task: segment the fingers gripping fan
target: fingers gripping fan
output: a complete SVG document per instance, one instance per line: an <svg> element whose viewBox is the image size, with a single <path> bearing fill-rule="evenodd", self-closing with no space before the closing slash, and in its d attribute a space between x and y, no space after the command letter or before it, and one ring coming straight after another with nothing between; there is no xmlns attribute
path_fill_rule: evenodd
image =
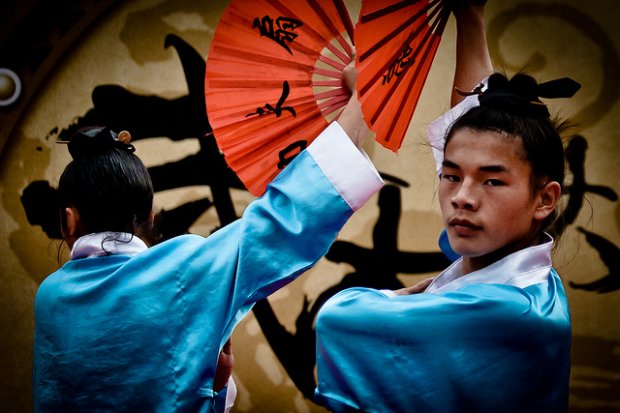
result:
<svg viewBox="0 0 620 413"><path fill-rule="evenodd" d="M451 11L449 5L452 0L363 0L359 21L355 30L355 37L357 56L356 66L359 72L357 84L358 93L364 115L370 129L376 133L375 139L385 147L395 152L400 148L440 42L442 34Z"/></svg>
<svg viewBox="0 0 620 413"><path fill-rule="evenodd" d="M348 12L341 0L232 0L217 26L207 59L205 86L207 113L216 140L228 163L252 194L261 195L270 181L302 150L309 145L342 109L351 95L343 81L342 71L353 58L351 43L353 28Z"/></svg>

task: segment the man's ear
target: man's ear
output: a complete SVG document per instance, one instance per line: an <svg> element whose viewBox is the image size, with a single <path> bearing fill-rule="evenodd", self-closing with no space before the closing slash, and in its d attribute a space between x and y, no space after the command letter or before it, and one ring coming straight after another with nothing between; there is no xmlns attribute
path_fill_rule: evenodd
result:
<svg viewBox="0 0 620 413"><path fill-rule="evenodd" d="M62 213L66 216L64 216L63 224L65 224L61 226L61 232L63 237L71 249L75 240L79 237L78 232L81 224L80 217L79 213L77 209L73 207L66 207Z"/></svg>
<svg viewBox="0 0 620 413"><path fill-rule="evenodd" d="M537 202L536 209L534 213L534 218L541 221L548 217L554 210L561 196L561 187L559 183L555 181L547 182L544 187L538 190L536 201Z"/></svg>

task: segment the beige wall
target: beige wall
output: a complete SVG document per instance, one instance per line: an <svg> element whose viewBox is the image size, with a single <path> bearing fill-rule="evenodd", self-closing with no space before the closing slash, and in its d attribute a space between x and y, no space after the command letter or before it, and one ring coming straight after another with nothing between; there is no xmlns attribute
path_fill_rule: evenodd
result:
<svg viewBox="0 0 620 413"><path fill-rule="evenodd" d="M175 98L188 93L181 65L174 51L162 48L165 34L177 33L205 57L215 27L226 1L176 1L131 0L112 6L88 27L83 27L62 53L40 72L29 78L36 86L12 113L2 113L0 135L0 369L0 405L8 411L29 411L31 402L30 379L34 295L43 278L58 267L58 241L50 241L40 227L29 225L19 199L25 187L34 180L48 180L54 187L69 155L47 135L55 127L65 127L92 107L90 91L99 84L118 84L136 93ZM552 102L552 109L579 122L573 131L587 138L586 179L590 184L605 185L620 193L617 159L620 155L620 91L618 74L620 69L620 14L615 0L569 1L558 3L547 1L491 0L486 8L490 46L496 68L511 74L523 68L541 81L569 75L582 83L582 90L570 101ZM574 412L600 408L620 410L620 291L597 293L570 288L568 281L589 282L610 274L604 260L575 228L580 226L607 239L615 248L615 285L620 289L618 262L620 243L620 203L590 193L575 223L568 228L554 259L565 282L571 306L574 336L571 405ZM404 251L436 251L436 237L441 228L435 189L434 163L429 149L424 143L425 126L447 108L454 63L454 25L450 21L402 150L396 155L372 143L366 148L379 170L409 181L410 187L402 189L402 209L398 247ZM301 396L272 352L252 314L239 325L234 336L237 366L234 375L240 389L236 412L323 412ZM353 270L350 266L322 260L317 267L269 299L281 323L293 332L305 297L312 303L318 295ZM137 143L138 153L149 166L181 158L199 149L195 140L172 142L163 137ZM365 247L372 247L372 230L379 211L374 197L345 227L340 238ZM156 207L169 209L182 203L210 195L208 187L195 186L156 194ZM191 229L206 236L218 223L211 209ZM253 198L245 192L233 190L232 197L239 214ZM426 274L398 275L404 284L415 283ZM349 1L352 14L359 12L359 1Z"/></svg>

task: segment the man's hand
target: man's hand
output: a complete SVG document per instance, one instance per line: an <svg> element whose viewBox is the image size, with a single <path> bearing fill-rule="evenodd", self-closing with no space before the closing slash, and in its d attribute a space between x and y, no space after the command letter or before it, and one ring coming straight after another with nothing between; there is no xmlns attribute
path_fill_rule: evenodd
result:
<svg viewBox="0 0 620 413"><path fill-rule="evenodd" d="M363 114L360 103L357 96L356 88L356 84L358 76L358 72L355 66L355 57L343 71L343 76L345 83L352 94L347 104L337 120L340 125L345 131L352 141L358 148L362 147L370 132L363 118Z"/></svg>
<svg viewBox="0 0 620 413"><path fill-rule="evenodd" d="M421 281L410 287L406 287L393 292L397 295L407 295L416 294L424 292L433 280L434 278L432 277Z"/></svg>

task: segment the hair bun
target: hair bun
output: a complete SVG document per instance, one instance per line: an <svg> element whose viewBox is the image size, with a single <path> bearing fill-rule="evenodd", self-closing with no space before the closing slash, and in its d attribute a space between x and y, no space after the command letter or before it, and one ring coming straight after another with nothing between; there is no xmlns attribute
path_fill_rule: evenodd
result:
<svg viewBox="0 0 620 413"><path fill-rule="evenodd" d="M73 159L78 159L100 154L107 152L116 148L121 149L129 153L135 152L135 147L129 143L131 139L131 135L126 130L117 135L114 131L106 127L93 127L78 130L67 143L69 151Z"/></svg>
<svg viewBox="0 0 620 413"><path fill-rule="evenodd" d="M541 101L540 97L549 98L572 97L580 88L580 84L569 78L557 79L539 84L531 76L521 73L508 80L503 74L495 73L488 78L488 88L478 96L480 105L489 106L525 117L550 117L547 106Z"/></svg>

